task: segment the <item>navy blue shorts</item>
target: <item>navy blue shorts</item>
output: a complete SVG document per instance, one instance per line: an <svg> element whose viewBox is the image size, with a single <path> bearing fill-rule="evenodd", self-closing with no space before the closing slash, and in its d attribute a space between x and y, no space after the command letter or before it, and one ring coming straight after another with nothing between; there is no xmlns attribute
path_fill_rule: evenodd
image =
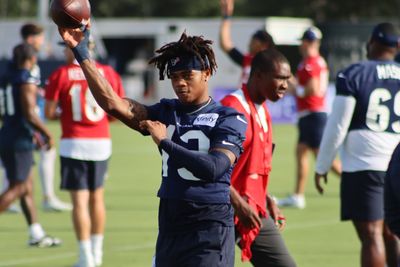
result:
<svg viewBox="0 0 400 267"><path fill-rule="evenodd" d="M322 138L324 129L327 121L327 113L323 112L313 112L299 119L298 123L299 135L298 143L306 144L308 146L315 149L319 148Z"/></svg>
<svg viewBox="0 0 400 267"><path fill-rule="evenodd" d="M394 152L387 171L385 181L384 197L385 213L385 221L388 226L393 233L400 237L400 143Z"/></svg>
<svg viewBox="0 0 400 267"><path fill-rule="evenodd" d="M29 150L27 151L1 151L0 156L4 167L6 171L7 178L10 183L21 182L25 182L28 177L30 173L32 167L34 163L33 155L33 151Z"/></svg>
<svg viewBox="0 0 400 267"><path fill-rule="evenodd" d="M381 171L359 171L357 172L343 172L341 182L341 220L366 221L371 221L382 220L384 216L384 184L385 172Z"/></svg>
<svg viewBox="0 0 400 267"><path fill-rule="evenodd" d="M78 160L64 157L60 157L61 159L61 189L68 190L86 190L93 191L103 186L105 177L107 172L108 164L108 160L102 161L90 161Z"/></svg>
<svg viewBox="0 0 400 267"><path fill-rule="evenodd" d="M189 267L193 266L198 267L234 267L234 261L235 246L234 239L234 227L219 225L215 225L207 228L177 233L179 232L159 232L157 240L155 262L155 267Z"/></svg>

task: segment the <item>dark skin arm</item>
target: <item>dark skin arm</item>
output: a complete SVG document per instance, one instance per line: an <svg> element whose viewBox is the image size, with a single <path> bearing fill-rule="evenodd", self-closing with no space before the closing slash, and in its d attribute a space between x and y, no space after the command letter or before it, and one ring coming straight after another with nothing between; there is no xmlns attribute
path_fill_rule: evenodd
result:
<svg viewBox="0 0 400 267"><path fill-rule="evenodd" d="M54 146L54 140L50 132L44 124L35 110L36 106L37 85L32 84L23 84L21 87L21 94L20 98L22 110L23 114L27 121L31 124L34 129L38 131L46 137L47 144L49 149Z"/></svg>
<svg viewBox="0 0 400 267"><path fill-rule="evenodd" d="M220 44L221 49L226 53L228 53L232 50L234 46L231 37L231 21L228 19L223 19L220 26L219 38ZM234 0L220 0L221 10L221 14L223 17L226 16L232 16L234 7Z"/></svg>
<svg viewBox="0 0 400 267"><path fill-rule="evenodd" d="M233 207L235 211L235 215L238 217L240 222L247 228L253 229L254 228L261 228L262 224L261 219L256 211L251 207L250 206L236 190L231 185L230 189L230 193L231 201Z"/></svg>
<svg viewBox="0 0 400 267"><path fill-rule="evenodd" d="M102 109L111 116L119 120L131 128L137 131L141 131L139 125L140 121L147 119L148 116L146 108L141 104L135 100L119 97L115 91L112 88L108 81L101 75L93 61L89 60L83 60L80 64L94 98ZM59 28L60 35L70 48L76 47L80 41L84 38L83 32L78 29L71 29Z"/></svg>
<svg viewBox="0 0 400 267"><path fill-rule="evenodd" d="M314 176L315 186L318 192L322 195L324 192L324 188L322 186L322 180L326 186L328 179L327 173L323 174L314 173L316 174Z"/></svg>
<svg viewBox="0 0 400 267"><path fill-rule="evenodd" d="M57 110L58 103L57 101L47 100L46 99L45 106L45 117L50 120L57 120L58 118L56 110Z"/></svg>
<svg viewBox="0 0 400 267"><path fill-rule="evenodd" d="M270 215L274 220L276 225L280 231L284 229L286 225L286 221L284 216L271 196L267 195L267 208Z"/></svg>

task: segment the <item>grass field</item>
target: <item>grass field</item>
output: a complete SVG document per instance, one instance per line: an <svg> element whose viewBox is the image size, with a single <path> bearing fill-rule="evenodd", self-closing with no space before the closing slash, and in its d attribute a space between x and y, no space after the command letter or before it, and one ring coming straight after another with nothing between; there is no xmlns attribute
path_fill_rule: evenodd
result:
<svg viewBox="0 0 400 267"><path fill-rule="evenodd" d="M157 234L157 210L158 200L156 195L160 181L160 158L151 138L145 138L116 122L112 127L113 141L113 155L110 163L109 178L106 183L107 224L106 228L104 266L117 267L140 267L150 266ZM339 201L338 197L339 179L331 174L325 196L318 196L311 178L308 184L307 195L307 208L303 210L284 209L288 224L283 235L294 258L300 267L351 267L358 266L358 256L359 244L351 224L339 222ZM44 213L39 207L39 219L49 234L59 236L64 242L60 248L41 249L27 248L27 229L22 214L0 214L0 266L53 267L65 267L74 265L77 255L77 248L69 213ZM296 137L296 129L292 126L279 125L274 128L275 151L269 191L277 197L283 197L292 191L294 183L294 148ZM251 266L249 263L240 263L240 251L236 250L236 266ZM36 181L36 201L40 208L40 185ZM54 133L59 137L59 125L55 123L50 125ZM57 192L62 199L66 200L70 197L64 192ZM57 159L56 184L59 180L59 168ZM39 181L36 174L35 180Z"/></svg>

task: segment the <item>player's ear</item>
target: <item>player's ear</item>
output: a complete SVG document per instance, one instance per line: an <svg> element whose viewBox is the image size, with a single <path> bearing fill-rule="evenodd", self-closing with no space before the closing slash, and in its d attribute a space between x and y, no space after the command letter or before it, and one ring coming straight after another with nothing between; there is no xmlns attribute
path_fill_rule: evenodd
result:
<svg viewBox="0 0 400 267"><path fill-rule="evenodd" d="M202 71L204 79L206 82L208 81L211 75L211 73L210 69L205 69L207 70Z"/></svg>

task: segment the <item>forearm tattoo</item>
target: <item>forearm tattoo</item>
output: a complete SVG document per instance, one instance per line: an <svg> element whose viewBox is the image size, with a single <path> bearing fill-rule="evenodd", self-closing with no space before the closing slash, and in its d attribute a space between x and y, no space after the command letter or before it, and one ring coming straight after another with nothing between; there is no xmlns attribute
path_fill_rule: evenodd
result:
<svg viewBox="0 0 400 267"><path fill-rule="evenodd" d="M128 112L131 114L130 127L131 127L136 130L141 131L139 127L139 125L140 121L145 120L147 119L148 115L147 110L144 105L136 101L131 99L125 98L126 102L127 100L129 104L128 108Z"/></svg>

